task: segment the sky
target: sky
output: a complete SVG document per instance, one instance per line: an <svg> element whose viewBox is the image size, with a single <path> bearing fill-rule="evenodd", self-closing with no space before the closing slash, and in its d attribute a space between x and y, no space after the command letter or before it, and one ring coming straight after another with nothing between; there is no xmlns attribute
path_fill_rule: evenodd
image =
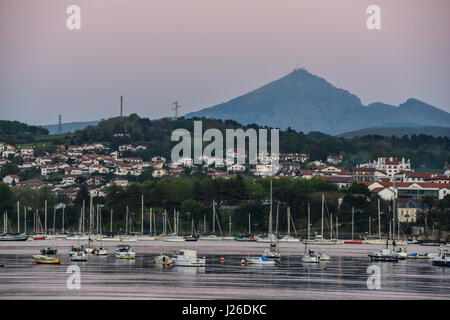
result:
<svg viewBox="0 0 450 320"><path fill-rule="evenodd" d="M413 97L450 112L450 1L445 0L118 0L0 0L0 119L17 120L31 124L56 124L60 113L64 122L97 120L120 115L120 96L124 95L124 114L136 113L151 119L173 116L172 102L179 101L181 115L227 101L277 79L301 67L360 97L364 105L381 102L398 105ZM366 25L368 5L378 5L381 10L381 30L369 30ZM68 30L66 8L77 4L81 10L81 30Z"/></svg>

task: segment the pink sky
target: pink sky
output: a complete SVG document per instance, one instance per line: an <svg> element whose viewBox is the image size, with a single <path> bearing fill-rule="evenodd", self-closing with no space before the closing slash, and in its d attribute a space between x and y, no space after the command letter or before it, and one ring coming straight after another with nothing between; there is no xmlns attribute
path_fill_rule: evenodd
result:
<svg viewBox="0 0 450 320"><path fill-rule="evenodd" d="M336 86L346 89L360 97L364 105L377 101L398 105L412 96L450 112L450 41L450 0L183 0L1 0L0 5L0 119L18 120L33 124L56 123L60 112L64 122L102 119L119 114L119 95L125 95L125 114L135 112L142 116L156 118L172 115L171 103L178 99L183 114L226 101L285 75L298 66L324 78ZM382 30L370 32L366 27L366 8L373 3L381 7ZM81 7L81 31L69 31L65 26L67 6L75 3Z"/></svg>

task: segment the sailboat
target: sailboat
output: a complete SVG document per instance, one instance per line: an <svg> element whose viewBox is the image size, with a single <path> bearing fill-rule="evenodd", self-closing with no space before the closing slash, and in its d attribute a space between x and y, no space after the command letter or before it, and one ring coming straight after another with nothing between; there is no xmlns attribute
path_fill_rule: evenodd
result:
<svg viewBox="0 0 450 320"><path fill-rule="evenodd" d="M169 242L184 242L185 240L186 239L182 236L179 236L178 234L179 216L179 212L177 212L174 208L174 233L170 234L169 234L165 237L164 241Z"/></svg>
<svg viewBox="0 0 450 320"><path fill-rule="evenodd" d="M220 225L216 215L215 205L215 201L213 199L213 225L212 234L208 235L202 235L198 240L217 241L221 241L224 239L220 236L217 236L215 233L215 224L216 218L219 228L220 233L221 235Z"/></svg>
<svg viewBox="0 0 450 320"><path fill-rule="evenodd" d="M325 239L323 235L324 225L324 209L326 204L324 196L324 194L322 194L322 208L321 213L322 211L321 222L321 234L319 235L316 234L313 240L307 240L311 243L317 245L334 245L339 243L340 242L336 239ZM332 225L330 229L331 231L332 229Z"/></svg>
<svg viewBox="0 0 450 320"><path fill-rule="evenodd" d="M302 258L302 262L305 263L316 263L320 262L320 259L318 255L312 250L307 250L308 244L310 241L310 207L308 202L308 218L307 223L308 221L307 232L307 238L305 244L305 249L304 254Z"/></svg>
<svg viewBox="0 0 450 320"><path fill-rule="evenodd" d="M275 234L273 233L272 228L272 179L270 182L270 203L269 224L269 233L267 239L271 240L270 241L270 245L269 248L264 249L263 253L263 257L268 258L275 259L279 260L281 258L281 254L280 249L278 244L278 240Z"/></svg>
<svg viewBox="0 0 450 320"><path fill-rule="evenodd" d="M194 242L192 241L197 241L198 239L195 228L194 223L194 219L192 219L191 222L191 234L187 236L185 236L185 241L189 241Z"/></svg>
<svg viewBox="0 0 450 320"><path fill-rule="evenodd" d="M279 239L279 242L300 242L300 240L299 238L291 237L290 232L290 226L292 222L292 224L295 231L295 226L293 222L292 218L290 214L290 207L288 207L287 210L287 227L288 235Z"/></svg>
<svg viewBox="0 0 450 320"><path fill-rule="evenodd" d="M270 180L270 201L269 220L269 231L267 237L259 237L257 238L257 242L265 242L272 243L277 242L277 238L275 234L273 233L272 228L272 180Z"/></svg>
<svg viewBox="0 0 450 320"><path fill-rule="evenodd" d="M94 250L95 255L100 256L105 256L109 253L108 252L107 248L104 248L103 245L103 241L102 226L102 222L101 213L98 218L99 224L100 237L99 237L101 245L100 244L100 248L95 248L95 252Z"/></svg>
<svg viewBox="0 0 450 320"><path fill-rule="evenodd" d="M435 266L442 266L446 267L450 266L450 253L447 248L439 248L440 252L439 251L439 256L432 259L432 265Z"/></svg>
<svg viewBox="0 0 450 320"><path fill-rule="evenodd" d="M151 207L149 214L149 222L150 226L149 233L147 234L142 233L142 235L137 239L140 241L152 241L156 240L156 238L153 234L152 230L153 224L153 218L154 216L152 208ZM143 225L143 221L142 219L142 223Z"/></svg>
<svg viewBox="0 0 450 320"><path fill-rule="evenodd" d="M253 235L252 237L251 226L251 215L249 212L248 217L249 215L248 232L248 236L242 237L234 237L234 240L237 241L255 242L257 241L257 237L256 239Z"/></svg>
<svg viewBox="0 0 450 320"><path fill-rule="evenodd" d="M19 234L8 233L8 223L7 212L5 212L3 218L3 232L4 233L0 234L0 241L24 241L28 240L28 236Z"/></svg>
<svg viewBox="0 0 450 320"><path fill-rule="evenodd" d="M232 222L231 221L231 216L229 216L229 231L228 236L224 236L223 239L224 240L233 240L236 238L232 236L231 231Z"/></svg>
<svg viewBox="0 0 450 320"><path fill-rule="evenodd" d="M394 262L398 262L399 258L399 254L393 250L392 250L388 248L389 244L389 239L386 239L386 247L383 249L373 251L368 254L368 257L369 255L371 261L379 261Z"/></svg>

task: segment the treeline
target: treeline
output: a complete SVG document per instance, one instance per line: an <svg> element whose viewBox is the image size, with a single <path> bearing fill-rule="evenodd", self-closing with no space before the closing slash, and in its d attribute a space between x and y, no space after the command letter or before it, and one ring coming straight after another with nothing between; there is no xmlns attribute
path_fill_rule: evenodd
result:
<svg viewBox="0 0 450 320"><path fill-rule="evenodd" d="M4 132L14 132L10 126L16 123L18 127L15 134L0 135L0 140L9 143L33 143L49 152L57 145L80 145L85 143L102 142L114 150L123 144L141 144L147 146L146 150L132 154L141 157L146 161L157 155L170 159L171 150L177 142L170 142L171 135L174 130L180 128L188 129L193 137L194 125L194 120L202 120L203 132L210 128L217 128L225 135L225 129L252 129L267 128L252 124L244 126L232 120L221 120L201 118L186 119L182 117L175 119L166 118L155 120L139 117L136 113L126 117L117 117L103 120L96 126L89 126L72 134L45 136L36 135L48 133L47 129L25 125L18 122L5 121L9 124ZM450 139L446 137L435 137L427 135L416 135L399 137L393 136L370 135L348 139L335 137L318 132L311 132L307 134L289 128L280 132L280 152L285 153L298 152L310 154L312 160L320 160L325 161L329 155L344 155L344 161L341 165L347 169L358 164L368 162L380 157L394 157L410 159L414 169L442 169L444 163L450 159ZM267 146L270 151L270 138ZM35 135L25 134L26 131ZM204 142L205 146L210 142Z"/></svg>
<svg viewBox="0 0 450 320"><path fill-rule="evenodd" d="M50 132L48 130L42 127L29 125L16 121L0 120L0 141L5 142L11 144L28 143L34 141L32 136L39 135L46 135Z"/></svg>
<svg viewBox="0 0 450 320"><path fill-rule="evenodd" d="M113 231L124 232L127 208L130 214L131 230L140 231L141 219L141 196L144 201L144 231L149 231L149 212L151 207L155 214L158 233L162 230L162 215L166 211L173 224L173 210L180 211L180 230L189 231L192 218L198 231L211 231L212 225L213 199L216 203L216 210L223 233L227 233L229 218L232 218L232 232L247 233L250 213L252 232L267 232L269 217L270 179L243 179L239 176L231 179L194 178L149 180L142 183L132 183L125 187L112 186L108 187L104 198L93 197L94 212L99 204L104 230L110 230L110 216L113 212ZM285 232L287 228L287 208L289 207L298 232L303 234L306 230L308 203L310 207L313 232L321 232L322 193L325 197L324 214L325 233L329 233L331 220L335 231L336 217L339 222L339 233L351 232L352 211L355 211L355 233L363 233L368 231L369 219L372 220L372 234L377 232L378 217L377 198L370 195L365 185L355 184L347 189L337 189L335 184L316 179L311 180L281 178L272 180L273 210L273 224L275 229L277 212L279 229ZM83 184L74 201L53 193L46 187L36 190L13 188L0 184L0 210L9 212L10 222L16 226L16 201L20 201L22 219L24 206L30 213L38 210L42 221L45 201L48 207L48 226L52 225L54 207L65 203L65 229L78 230L83 202L89 217L90 198L88 189ZM427 225L447 231L450 227L449 214L450 196L443 200L434 200L426 213ZM388 232L389 221L392 217L392 202L381 201L382 233ZM61 229L62 218L61 214L62 210L58 208L55 221L57 229ZM408 232L409 225L402 225L401 233ZM33 223L31 213L28 217L28 229ZM418 225L425 225L423 218L419 218ZM202 223L206 219L206 226Z"/></svg>
<svg viewBox="0 0 450 320"><path fill-rule="evenodd" d="M450 159L450 139L446 137L436 137L425 135L416 135L399 137L393 136L370 135L348 139L335 137L318 132L311 132L307 134L290 129L280 131L280 152L284 153L299 152L310 154L312 160L320 160L325 161L329 155L336 155L343 154L345 159L342 165L347 169L360 163L371 161L379 157L394 157L411 159L413 168L442 169L443 164ZM182 117L175 119L164 118L157 120L151 120L147 118L140 118L136 113L122 119L118 117L103 120L96 126L91 126L77 132L70 142L76 144L88 143L100 140L108 142L113 149L122 144L143 144L149 147L138 154L146 161L156 154L169 158L171 150L176 143L170 141L172 131L179 128L187 129L193 136L194 126L194 120L202 120L203 132L210 128L217 128L225 135L225 129L246 129L270 128L251 124L244 126L235 121L200 118L186 119ZM113 136L124 132L125 135L121 137ZM270 140L268 147L270 151Z"/></svg>

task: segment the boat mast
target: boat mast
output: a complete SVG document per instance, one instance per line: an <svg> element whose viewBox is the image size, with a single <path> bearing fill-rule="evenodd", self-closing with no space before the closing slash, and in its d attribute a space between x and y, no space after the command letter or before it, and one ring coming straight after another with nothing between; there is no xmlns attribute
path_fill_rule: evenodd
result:
<svg viewBox="0 0 450 320"><path fill-rule="evenodd" d="M64 217L65 209L65 205L63 205L62 210L62 233L65 234L64 223Z"/></svg>
<svg viewBox="0 0 450 320"><path fill-rule="evenodd" d="M83 200L82 214L81 217L82 221L81 226L81 232L84 233L85 231L85 200Z"/></svg>
<svg viewBox="0 0 450 320"><path fill-rule="evenodd" d="M20 234L20 219L19 215L20 211L20 203L21 202L17 201L17 233Z"/></svg>
<svg viewBox="0 0 450 320"><path fill-rule="evenodd" d="M338 232L338 216L336 216L336 239L339 239Z"/></svg>
<svg viewBox="0 0 450 320"><path fill-rule="evenodd" d="M127 205L126 210L126 235L128 235L128 215L129 209Z"/></svg>
<svg viewBox="0 0 450 320"><path fill-rule="evenodd" d="M231 214L229 217L229 236L231 236Z"/></svg>
<svg viewBox="0 0 450 320"><path fill-rule="evenodd" d="M323 229L324 213L324 194L322 194L322 201L321 216L321 237L323 240Z"/></svg>
<svg viewBox="0 0 450 320"><path fill-rule="evenodd" d="M144 199L142 194L141 196L141 235L143 235L144 218Z"/></svg>
<svg viewBox="0 0 450 320"><path fill-rule="evenodd" d="M381 241L381 226L380 211L380 199L378 199L378 228L379 238Z"/></svg>
<svg viewBox="0 0 450 320"><path fill-rule="evenodd" d="M153 234L152 229L152 208L150 208L149 217L150 226L149 231L151 235Z"/></svg>
<svg viewBox="0 0 450 320"><path fill-rule="evenodd" d="M290 207L287 208L287 212L288 228L288 237L290 237L290 225L291 221L290 220Z"/></svg>
<svg viewBox="0 0 450 320"><path fill-rule="evenodd" d="M307 245L310 239L310 205L308 202L308 211L307 228L307 240L305 246L305 253L306 251Z"/></svg>
<svg viewBox="0 0 450 320"><path fill-rule="evenodd" d="M333 216L331 212L330 217L330 239L333 239L333 229L332 225L333 221Z"/></svg>
<svg viewBox="0 0 450 320"><path fill-rule="evenodd" d="M354 207L352 207L352 240L354 240Z"/></svg>
<svg viewBox="0 0 450 320"><path fill-rule="evenodd" d="M204 225L204 235L206 232L206 216L204 213L204 222L203 227Z"/></svg>
<svg viewBox="0 0 450 320"><path fill-rule="evenodd" d="M269 237L272 233L272 178L270 181L270 206L269 223Z"/></svg>
<svg viewBox="0 0 450 320"><path fill-rule="evenodd" d="M215 202L213 199L213 226L212 233L215 234Z"/></svg>
<svg viewBox="0 0 450 320"><path fill-rule="evenodd" d="M278 225L279 209L279 201L277 201L277 206L276 221L276 229L275 234L278 235Z"/></svg>
<svg viewBox="0 0 450 320"><path fill-rule="evenodd" d="M248 227L249 225L248 231L250 237L251 234L251 221L250 223L251 219L250 221L251 217L251 214L249 213L248 217L249 215L249 224Z"/></svg>
<svg viewBox="0 0 450 320"><path fill-rule="evenodd" d="M44 224L45 227L44 234L47 235L47 200L45 200L45 209Z"/></svg>
<svg viewBox="0 0 450 320"><path fill-rule="evenodd" d="M55 235L56 221L56 206L54 207L53 222L53 235Z"/></svg>
<svg viewBox="0 0 450 320"><path fill-rule="evenodd" d="M26 227L27 229L27 224L26 215L27 209L25 205L24 207L24 234L28 233L27 232Z"/></svg>
<svg viewBox="0 0 450 320"><path fill-rule="evenodd" d="M111 209L110 214L110 232L112 235L113 230L112 232L113 228L113 209Z"/></svg>

